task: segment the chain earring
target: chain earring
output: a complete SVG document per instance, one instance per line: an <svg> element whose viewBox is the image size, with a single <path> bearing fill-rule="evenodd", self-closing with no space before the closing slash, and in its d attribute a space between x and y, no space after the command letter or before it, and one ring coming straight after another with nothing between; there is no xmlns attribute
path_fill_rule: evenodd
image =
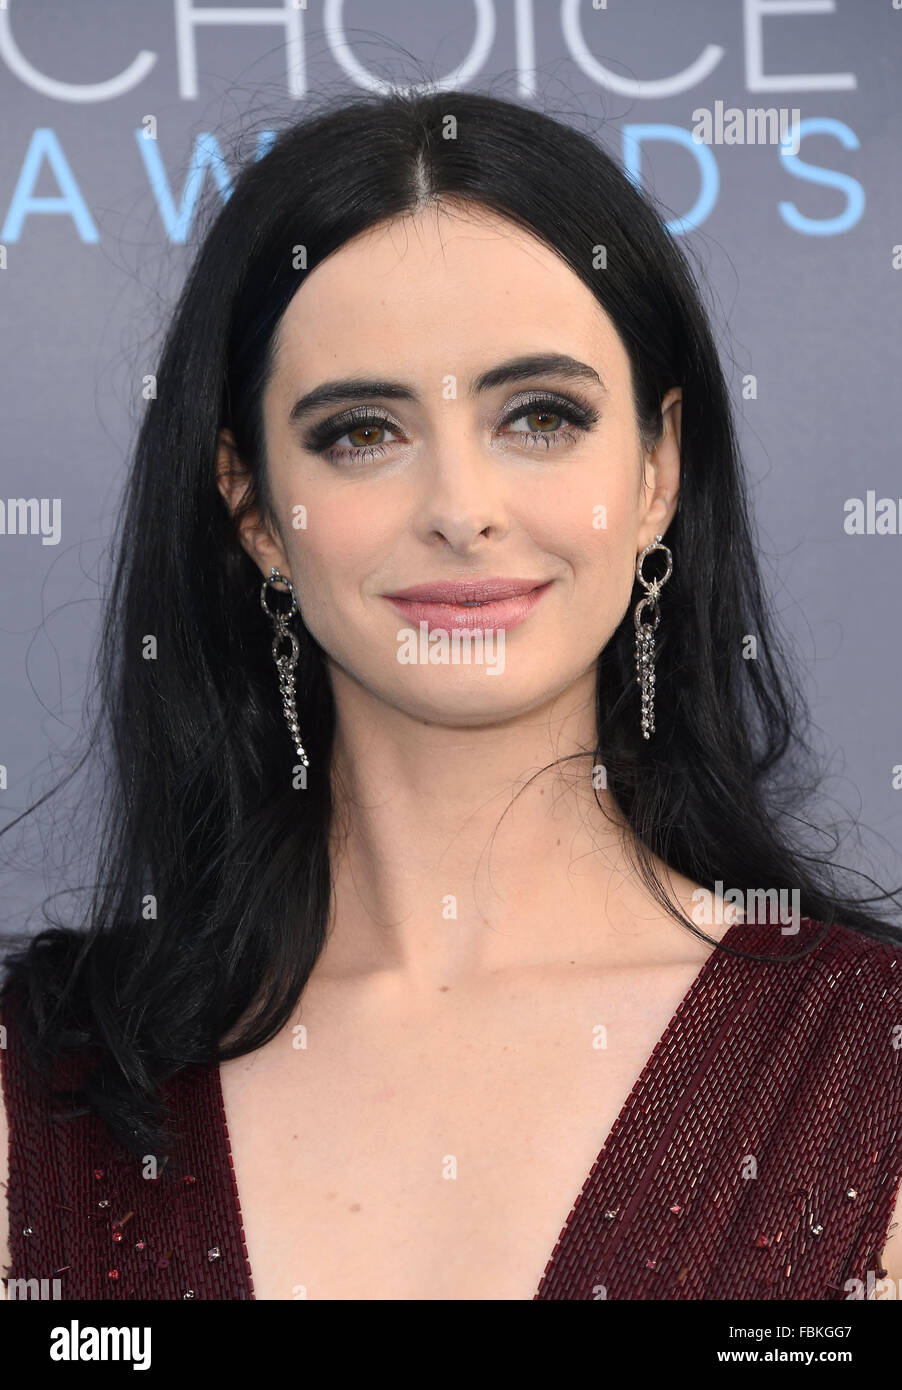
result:
<svg viewBox="0 0 902 1390"><path fill-rule="evenodd" d="M299 611L294 588L290 580L280 574L277 568L273 566L270 575L263 580L260 597L261 605L273 622L276 631L272 646L273 657L278 673L284 714L297 755L305 768L309 767L309 760L302 744L296 709L295 692L295 670L299 655L299 643L296 635L289 625L290 621ZM291 595L291 604L284 612L270 608L267 597L268 587L284 584ZM290 648L290 653L279 655L280 644L287 641Z"/></svg>
<svg viewBox="0 0 902 1390"><path fill-rule="evenodd" d="M662 535L658 534L653 542L646 546L636 560L636 577L645 589L645 596L639 600L634 609L634 620L636 635L636 658L637 680L640 686L642 703L641 722L643 736L647 741L655 730L654 714L655 662L654 634L660 622L659 594L663 586L671 576L673 567L672 551L662 543ZM661 578L648 580L643 576L643 563L647 556L657 550L663 550L667 555L667 570ZM653 612L654 624L644 620L643 615L649 606Z"/></svg>

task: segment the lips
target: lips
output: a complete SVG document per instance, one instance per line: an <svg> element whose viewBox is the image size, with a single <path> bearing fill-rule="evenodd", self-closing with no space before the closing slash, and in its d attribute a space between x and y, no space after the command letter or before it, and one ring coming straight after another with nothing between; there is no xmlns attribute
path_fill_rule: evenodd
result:
<svg viewBox="0 0 902 1390"><path fill-rule="evenodd" d="M480 580L459 580L435 581L417 585L386 595L389 599L405 599L447 603L485 602L514 597L528 593L550 581L543 581L536 579L520 579L488 578Z"/></svg>
<svg viewBox="0 0 902 1390"><path fill-rule="evenodd" d="M508 630L523 622L553 582L524 579L491 578L480 580L435 581L414 586L385 596L408 620L415 623L426 622L430 629L493 628Z"/></svg>

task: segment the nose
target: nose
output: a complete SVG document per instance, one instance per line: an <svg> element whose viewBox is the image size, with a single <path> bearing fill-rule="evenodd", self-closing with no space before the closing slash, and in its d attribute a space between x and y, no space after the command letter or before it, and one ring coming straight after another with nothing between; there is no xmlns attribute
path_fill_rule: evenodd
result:
<svg viewBox="0 0 902 1390"><path fill-rule="evenodd" d="M434 446L429 465L423 472L421 500L418 509L417 528L423 540L430 544L443 541L456 552L465 553L483 538L497 540L508 533L509 518L500 464L473 442L465 442L458 435L452 445L445 441Z"/></svg>

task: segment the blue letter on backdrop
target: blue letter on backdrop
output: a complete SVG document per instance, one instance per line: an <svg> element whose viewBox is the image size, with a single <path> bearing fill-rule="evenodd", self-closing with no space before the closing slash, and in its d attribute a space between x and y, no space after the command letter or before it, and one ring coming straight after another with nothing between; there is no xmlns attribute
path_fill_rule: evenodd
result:
<svg viewBox="0 0 902 1390"><path fill-rule="evenodd" d="M706 220L716 203L719 189L719 173L716 159L708 147L693 140L691 132L679 126L667 124L626 124L622 131L624 172L641 191L641 141L646 140L667 140L685 147L696 157L701 173L701 190L694 206L683 217L666 222L666 226L673 235L680 235L700 225Z"/></svg>
<svg viewBox="0 0 902 1390"><path fill-rule="evenodd" d="M2 242L15 242L19 240L25 219L30 214L66 214L72 217L82 242L95 243L99 240L98 231L80 191L54 131L50 128L36 128L33 134L0 236ZM61 190L61 197L36 197L33 191L39 181L43 159L46 158Z"/></svg>
<svg viewBox="0 0 902 1390"><path fill-rule="evenodd" d="M788 201L781 201L778 205L779 212L788 225L802 234L816 236L836 235L847 231L860 220L865 206L864 190L858 181L840 172L827 170L807 163L789 151L780 149L787 173L802 180L844 190L848 201L844 212L830 219L811 219L800 213L794 204ZM807 134L833 134L846 149L857 149L861 146L856 135L846 123L830 118L803 118L799 124L800 139Z"/></svg>

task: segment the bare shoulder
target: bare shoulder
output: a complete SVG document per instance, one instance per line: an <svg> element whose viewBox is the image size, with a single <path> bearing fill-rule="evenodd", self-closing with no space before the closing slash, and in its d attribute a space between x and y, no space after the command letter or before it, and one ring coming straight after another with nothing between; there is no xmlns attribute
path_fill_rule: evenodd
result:
<svg viewBox="0 0 902 1390"><path fill-rule="evenodd" d="M684 961L700 964L707 958L733 926L741 919L734 904L724 901L722 896L661 863L662 878L673 906L684 917L681 923L672 916L663 912L660 904L648 897L651 912L649 925L656 939L656 952L665 961ZM687 922L692 924L693 931L687 926Z"/></svg>

